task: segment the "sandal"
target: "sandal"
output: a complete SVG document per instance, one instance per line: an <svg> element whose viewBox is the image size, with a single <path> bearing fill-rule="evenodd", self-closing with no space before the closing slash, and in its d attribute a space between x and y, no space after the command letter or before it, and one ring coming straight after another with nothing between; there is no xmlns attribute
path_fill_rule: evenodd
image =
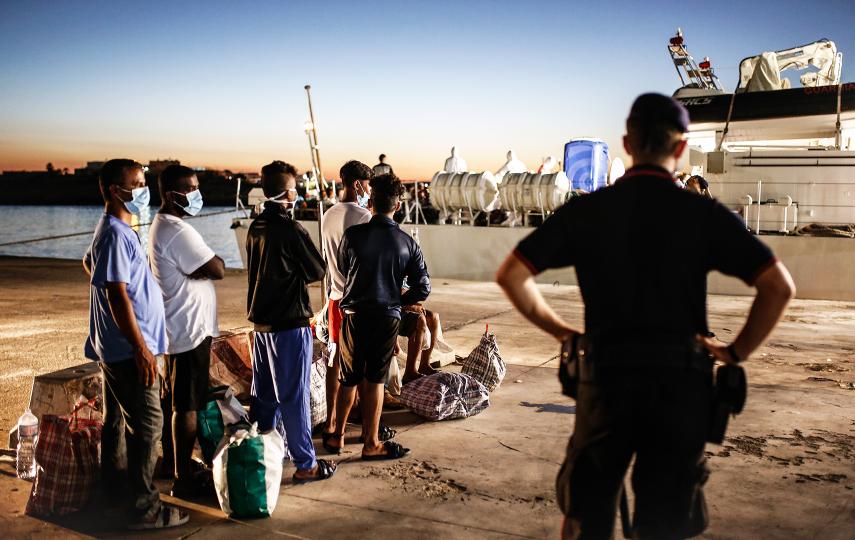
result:
<svg viewBox="0 0 855 540"><path fill-rule="evenodd" d="M329 461L322 459L317 459L317 473L315 476L307 477L298 477L295 473L292 477L293 484L299 485L328 479L333 476L337 468L336 462Z"/></svg>
<svg viewBox="0 0 855 540"><path fill-rule="evenodd" d="M397 433L397 431L385 425L380 424L378 430L378 439L382 442L388 441L394 438ZM359 443L364 443L364 439L361 435L358 440Z"/></svg>
<svg viewBox="0 0 855 540"><path fill-rule="evenodd" d="M385 441L383 445L386 451L384 454L372 455L367 455L363 454L361 459L364 461L375 461L399 459L407 455L411 450L393 441Z"/></svg>
<svg viewBox="0 0 855 540"><path fill-rule="evenodd" d="M162 529L175 527L186 524L189 520L189 514L184 510L177 507L164 504L161 504L159 509L153 515L149 510L139 521L132 523L127 527L131 530L143 530Z"/></svg>
<svg viewBox="0 0 855 540"><path fill-rule="evenodd" d="M330 445L329 441L334 438L338 439L344 435L340 433L332 433L322 432L322 446L329 454L338 455L342 454L342 447L334 446Z"/></svg>

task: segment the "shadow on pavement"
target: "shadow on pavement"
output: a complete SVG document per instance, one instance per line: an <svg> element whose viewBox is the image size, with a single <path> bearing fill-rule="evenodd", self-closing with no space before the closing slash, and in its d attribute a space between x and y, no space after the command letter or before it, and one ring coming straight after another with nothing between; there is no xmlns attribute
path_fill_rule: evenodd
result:
<svg viewBox="0 0 855 540"><path fill-rule="evenodd" d="M531 403L523 400L519 405L528 408L535 408L537 413L547 412L563 414L575 414L576 410L576 405L569 406L551 403Z"/></svg>

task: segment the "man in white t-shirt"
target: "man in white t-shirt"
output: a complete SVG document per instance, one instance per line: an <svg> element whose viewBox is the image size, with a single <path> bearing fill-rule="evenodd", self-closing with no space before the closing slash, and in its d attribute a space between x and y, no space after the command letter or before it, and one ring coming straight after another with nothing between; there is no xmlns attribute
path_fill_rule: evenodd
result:
<svg viewBox="0 0 855 540"><path fill-rule="evenodd" d="M325 449L330 433L334 432L337 395L340 387L339 380L340 367L338 345L343 313L338 306L343 295L346 278L338 268L337 258L338 248L345 230L353 225L369 222L372 214L367 208L371 188L369 182L373 175L372 169L363 163L353 160L346 163L340 170L340 176L344 189L344 197L324 214L322 230L324 256L328 267L327 276L329 303L328 310L329 332L329 340L336 345L332 365L328 367L326 379L327 412L328 410L327 425L323 437Z"/></svg>
<svg viewBox="0 0 855 540"><path fill-rule="evenodd" d="M215 289L212 280L224 279L224 263L205 242L202 237L184 218L197 215L203 206L197 178L193 170L182 165L170 165L162 172L158 181L162 205L152 223L149 235L149 254L152 271L163 293L168 341L166 360L166 403L171 402L171 442L168 433L164 440L164 464L172 463L175 480L171 495L181 498L190 498L204 494L204 490L192 478L192 454L196 437L197 411L206 408L209 382L210 355L212 338L218 335L217 308Z"/></svg>

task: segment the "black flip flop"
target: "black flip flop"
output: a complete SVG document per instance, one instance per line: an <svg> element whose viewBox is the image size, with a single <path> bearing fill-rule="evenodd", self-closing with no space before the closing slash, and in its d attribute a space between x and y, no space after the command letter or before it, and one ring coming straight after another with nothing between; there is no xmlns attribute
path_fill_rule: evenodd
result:
<svg viewBox="0 0 855 540"><path fill-rule="evenodd" d="M371 455L367 456L363 454L361 459L364 461L375 461L399 459L405 456L410 452L410 448L405 448L401 445L393 441L387 441L383 443L386 453L377 455Z"/></svg>
<svg viewBox="0 0 855 540"><path fill-rule="evenodd" d="M378 439L382 442L388 441L394 438L397 433L397 431L391 428L386 425L381 424L378 429ZM364 439L361 435L358 440L359 443L364 443Z"/></svg>
<svg viewBox="0 0 855 540"><path fill-rule="evenodd" d="M332 433L322 432L322 445L325 450L329 453L335 455L340 455L342 452L342 448L330 445L329 440L333 438L340 438L343 434Z"/></svg>
<svg viewBox="0 0 855 540"><path fill-rule="evenodd" d="M338 466L333 462L322 459L318 459L317 462L318 472L317 476L301 478L297 477L296 472L292 477L292 482L298 485L305 484L328 479L333 476Z"/></svg>

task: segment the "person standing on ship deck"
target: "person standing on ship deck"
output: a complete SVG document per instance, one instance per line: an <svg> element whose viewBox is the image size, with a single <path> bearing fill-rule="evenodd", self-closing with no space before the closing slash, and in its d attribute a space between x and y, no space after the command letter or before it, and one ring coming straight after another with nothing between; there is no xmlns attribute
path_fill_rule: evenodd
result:
<svg viewBox="0 0 855 540"><path fill-rule="evenodd" d="M377 176L387 174L395 174L391 166L385 162L387 156L384 154L380 154L378 158L380 162L374 166L373 169L374 176Z"/></svg>
<svg viewBox="0 0 855 540"><path fill-rule="evenodd" d="M662 95L645 93L633 103L623 144L635 164L614 185L571 200L522 241L498 270L497 280L516 308L533 323L563 343L578 333L548 306L532 278L546 269L575 266L585 307L585 354L580 360L574 432L557 479L558 504L565 515L564 538L611 538L617 503L629 463L635 457L632 479L635 503L632 537L646 539L686 538L704 530L702 487L707 472L704 451L710 415L713 359L731 364L748 358L776 326L795 289L788 271L759 239L748 232L741 220L723 205L678 188L672 174L686 145L683 135L688 129L688 113L678 101ZM707 337L706 278L711 270L738 277L758 291L744 328L729 346Z"/></svg>

